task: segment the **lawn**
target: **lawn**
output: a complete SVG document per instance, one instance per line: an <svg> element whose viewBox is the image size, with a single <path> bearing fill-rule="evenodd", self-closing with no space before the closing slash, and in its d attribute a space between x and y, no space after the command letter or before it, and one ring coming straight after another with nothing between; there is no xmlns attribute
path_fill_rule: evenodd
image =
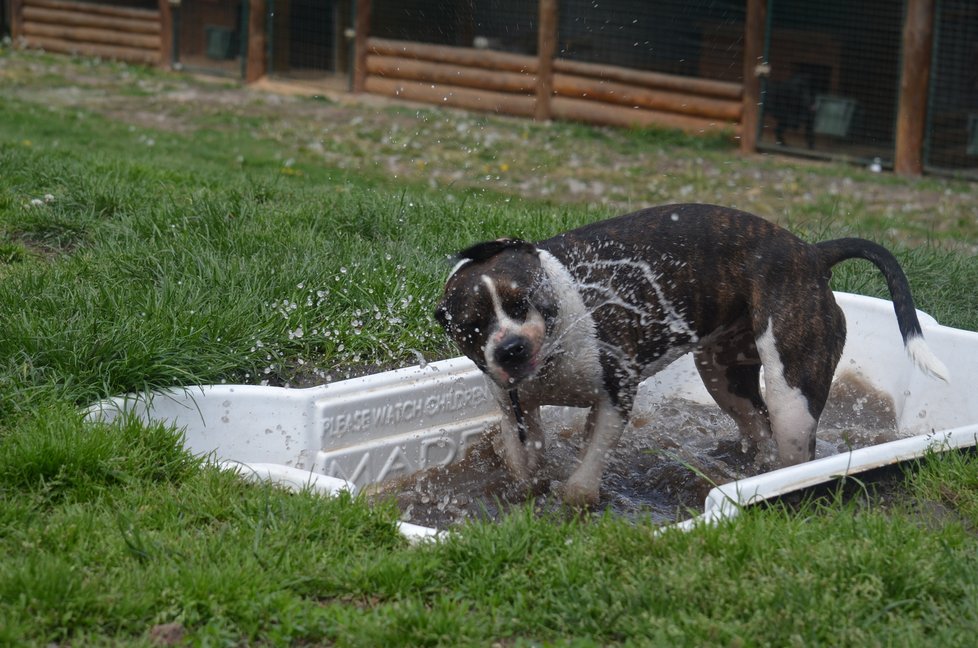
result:
<svg viewBox="0 0 978 648"><path fill-rule="evenodd" d="M397 510L348 497L329 499L241 482L183 451L179 431L128 420L111 425L85 425L79 411L101 397L159 387L219 382L309 385L455 354L430 316L453 251L477 240L507 235L535 238L639 206L676 201L717 202L754 211L812 239L857 234L888 244L904 264L919 306L950 326L978 330L978 198L972 184L937 178L910 180L851 167L768 156L742 157L725 140L532 122L334 97L279 96L215 81L101 62L18 52L0 48L0 553L0 643L14 645L336 644L341 645L814 645L972 645L978 628L978 469L974 454L931 458L901 477L902 497L882 503L868 484L861 495L751 511L721 526L658 535L651 526L602 514L541 517L524 508L494 524L471 522L441 542L410 547L396 532ZM885 287L869 264L848 263L834 274L839 289L884 297Z"/></svg>

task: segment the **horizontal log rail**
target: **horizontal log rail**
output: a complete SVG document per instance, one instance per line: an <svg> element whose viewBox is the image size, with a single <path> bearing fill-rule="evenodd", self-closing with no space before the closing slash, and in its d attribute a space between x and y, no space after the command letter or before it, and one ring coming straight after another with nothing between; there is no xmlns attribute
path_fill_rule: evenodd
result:
<svg viewBox="0 0 978 648"><path fill-rule="evenodd" d="M654 127L671 128L690 133L700 134L714 132L728 132L733 136L739 135L740 129L739 124L708 119L700 117L600 103L586 100L561 97L554 97L551 101L552 116L557 119L593 123L632 128Z"/></svg>
<svg viewBox="0 0 978 648"><path fill-rule="evenodd" d="M24 32L29 41L35 37L49 38L72 42L111 45L132 48L158 51L161 43L159 35L133 34L104 29L69 27L49 24L26 22Z"/></svg>
<svg viewBox="0 0 978 648"><path fill-rule="evenodd" d="M554 58L547 97L539 97L541 62L535 57L505 52L377 38L368 38L366 46L364 91L415 101L491 112L621 125L644 126L655 124L695 132L720 129L735 130L743 110L741 84L674 75ZM548 98L554 105L542 111L539 102Z"/></svg>
<svg viewBox="0 0 978 648"><path fill-rule="evenodd" d="M445 85L433 86L429 83L384 78L370 75L365 80L365 90L370 93L411 101L470 110L528 117L532 117L535 109L535 97L531 95L521 95Z"/></svg>
<svg viewBox="0 0 978 648"><path fill-rule="evenodd" d="M632 86L621 83L557 73L554 77L554 90L556 95L570 98L585 99L596 102L642 108L657 111L684 114L730 122L739 121L742 108L740 101L718 99L699 95Z"/></svg>
<svg viewBox="0 0 978 648"><path fill-rule="evenodd" d="M638 70L602 64L590 63L557 58L554 62L555 72L625 84L633 86L740 101L742 93L742 84L736 83Z"/></svg>
<svg viewBox="0 0 978 648"><path fill-rule="evenodd" d="M158 51L127 47L76 42L35 36L28 39L29 46L40 48L50 52L103 58L150 64L156 64L160 60Z"/></svg>
<svg viewBox="0 0 978 648"><path fill-rule="evenodd" d="M155 19L123 17L104 14L91 14L73 11L40 7L28 4L24 9L23 13L25 21L30 22L56 24L67 26L90 27L133 33L158 34L162 31L158 14Z"/></svg>
<svg viewBox="0 0 978 648"><path fill-rule="evenodd" d="M391 79L399 79L438 84L446 84L486 90L518 94L531 94L535 92L537 81L536 75L468 67L458 65L398 57L377 55L368 55L366 65L368 74Z"/></svg>
<svg viewBox="0 0 978 648"><path fill-rule="evenodd" d="M86 3L73 2L62 0L22 0L25 7L33 7L75 12L80 12L91 15L102 15L115 17L159 21L160 11L153 9L144 9L106 5L84 2Z"/></svg>
<svg viewBox="0 0 978 648"><path fill-rule="evenodd" d="M532 56L480 49L428 44L388 39L371 38L367 40L367 55L376 55L406 58L444 63L461 66L524 73L536 73L538 69L538 60Z"/></svg>

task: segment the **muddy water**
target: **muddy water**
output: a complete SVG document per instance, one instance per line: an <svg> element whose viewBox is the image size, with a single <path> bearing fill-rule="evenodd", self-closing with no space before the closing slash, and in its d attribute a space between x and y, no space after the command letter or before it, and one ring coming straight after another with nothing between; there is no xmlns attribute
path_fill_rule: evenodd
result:
<svg viewBox="0 0 978 648"><path fill-rule="evenodd" d="M679 399L671 399L635 411L609 463L601 484L601 497L598 509L634 519L647 518L661 524L683 519L701 511L704 498L712 487L763 471L752 462L726 450L741 445L734 423L715 406ZM575 466L581 450L585 411L549 408L543 414L548 439L537 492L531 493L514 485L492 447L489 435L484 435L459 463L427 470L410 477L378 487L373 497L395 497L405 521L443 529L471 518L497 518L510 507L532 501L540 512L560 509L559 488ZM822 457L857 448L897 439L893 401L888 395L874 390L849 373L837 379L819 426L816 455Z"/></svg>

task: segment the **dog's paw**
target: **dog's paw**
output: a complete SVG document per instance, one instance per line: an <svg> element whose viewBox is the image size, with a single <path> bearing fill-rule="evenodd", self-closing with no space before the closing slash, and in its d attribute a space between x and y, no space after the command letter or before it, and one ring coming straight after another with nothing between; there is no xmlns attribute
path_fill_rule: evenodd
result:
<svg viewBox="0 0 978 648"><path fill-rule="evenodd" d="M594 507L599 502L599 489L597 485L571 479L565 485L563 491L563 502L572 507L580 509L584 509Z"/></svg>
<svg viewBox="0 0 978 648"><path fill-rule="evenodd" d="M716 448L709 454L714 458L734 466L743 467L747 466L753 463L757 454L757 446L743 439L737 439L735 440L723 440L718 443Z"/></svg>
<svg viewBox="0 0 978 648"><path fill-rule="evenodd" d="M499 434L494 437L492 443L493 450L514 479L519 482L529 481L532 477L532 473L528 464L527 457L520 446L515 446L511 443L508 443L505 435Z"/></svg>

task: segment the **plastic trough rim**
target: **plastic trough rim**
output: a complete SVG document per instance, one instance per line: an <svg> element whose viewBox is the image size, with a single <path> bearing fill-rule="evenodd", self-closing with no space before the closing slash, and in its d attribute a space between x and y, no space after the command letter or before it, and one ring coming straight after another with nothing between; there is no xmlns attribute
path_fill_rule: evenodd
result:
<svg viewBox="0 0 978 648"><path fill-rule="evenodd" d="M976 424L896 440L845 452L804 463L745 478L713 488L706 497L703 514L663 527L657 531L672 529L689 530L703 524L711 524L737 517L744 508L780 496L874 469L894 465L921 458L932 452L938 453L978 446L978 424Z"/></svg>

